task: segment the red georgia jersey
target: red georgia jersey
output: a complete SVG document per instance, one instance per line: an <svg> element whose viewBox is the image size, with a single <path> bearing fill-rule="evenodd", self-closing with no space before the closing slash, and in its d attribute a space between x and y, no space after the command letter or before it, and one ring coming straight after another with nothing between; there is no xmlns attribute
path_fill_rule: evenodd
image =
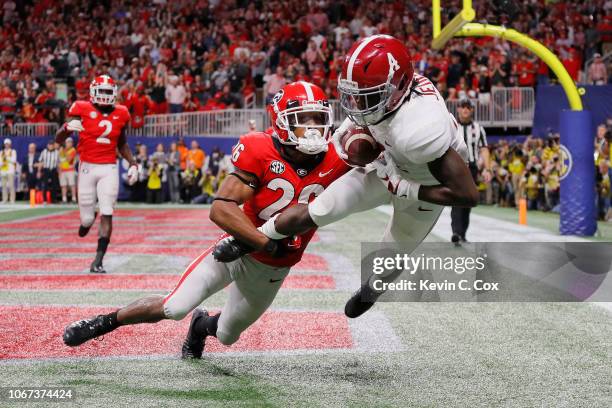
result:
<svg viewBox="0 0 612 408"><path fill-rule="evenodd" d="M282 158L275 145L271 135L261 132L253 132L241 137L232 150L232 161L236 168L254 175L258 178L258 185L253 198L244 204L243 211L257 227L261 225L275 214L297 203L307 204L317 196L330 184L348 171L350 167L339 158L334 148L330 147L324 158L316 167L309 169L294 167ZM275 266L292 266L299 262L305 249L315 232L315 228L298 237L288 238L281 243L286 246L287 254L280 258L274 258L263 252L258 252L251 255L264 264Z"/></svg>
<svg viewBox="0 0 612 408"><path fill-rule="evenodd" d="M122 105L115 105L115 109L110 114L105 114L96 109L92 103L88 101L77 101L73 103L68 112L69 116L79 117L85 130L80 133L77 147L81 161L98 164L112 164L116 163L117 157L116 150L119 137L121 132L130 120L130 115L128 109Z"/></svg>

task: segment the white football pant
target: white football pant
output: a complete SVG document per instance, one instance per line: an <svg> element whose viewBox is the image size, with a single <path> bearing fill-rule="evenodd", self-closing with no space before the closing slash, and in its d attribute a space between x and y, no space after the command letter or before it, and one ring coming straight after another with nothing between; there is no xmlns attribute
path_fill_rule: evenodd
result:
<svg viewBox="0 0 612 408"><path fill-rule="evenodd" d="M167 318L175 320L181 320L207 298L228 286L228 298L222 309L216 335L221 344L230 345L238 340L242 332L255 322L270 306L289 271L289 267L275 267L263 264L255 260L248 255L229 263L223 263L215 261L210 248L195 259L187 268L176 287L164 300L164 313Z"/></svg>
<svg viewBox="0 0 612 408"><path fill-rule="evenodd" d="M98 202L101 215L112 215L117 200L119 185L118 165L114 164L97 164L81 162L79 166L78 183L78 200L81 222L84 227L89 227L94 223L96 202Z"/></svg>

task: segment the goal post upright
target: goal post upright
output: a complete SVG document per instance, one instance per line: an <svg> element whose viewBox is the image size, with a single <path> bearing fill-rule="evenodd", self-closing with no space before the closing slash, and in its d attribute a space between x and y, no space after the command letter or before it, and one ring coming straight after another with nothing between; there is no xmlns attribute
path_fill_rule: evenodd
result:
<svg viewBox="0 0 612 408"><path fill-rule="evenodd" d="M513 29L495 25L472 23L476 16L472 4L472 0L463 0L462 10L445 27L441 28L441 0L432 0L432 49L441 50L449 40L455 36L470 37L494 37L515 43L537 55L557 77L566 95L571 110L562 110L559 115L559 127L561 138L561 149L565 157L564 173L561 178L560 234L565 235L595 235L597 223L595 208L595 181L592 154L594 135L592 119L589 111L583 109L581 96L575 83L557 56L542 43Z"/></svg>

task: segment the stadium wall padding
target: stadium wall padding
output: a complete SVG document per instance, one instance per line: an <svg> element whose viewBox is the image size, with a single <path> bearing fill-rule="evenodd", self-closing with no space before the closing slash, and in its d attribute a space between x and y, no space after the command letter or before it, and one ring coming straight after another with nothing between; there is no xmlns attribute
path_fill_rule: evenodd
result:
<svg viewBox="0 0 612 408"><path fill-rule="evenodd" d="M563 168L561 174L560 203L560 234L567 235L593 236L597 229L597 219L595 201L595 166L593 158L594 128L591 112L587 110L583 111L564 110L560 115L561 139L561 156L563 160Z"/></svg>
<svg viewBox="0 0 612 408"><path fill-rule="evenodd" d="M532 132L535 136L542 137L546 137L549 132L560 132L560 112L569 108L569 104L562 87L558 85L542 85L537 87L535 112ZM579 86L587 91L582 97L584 109L591 112L594 128L600 124L605 122L607 118L612 118L612 85L605 85L601 86Z"/></svg>

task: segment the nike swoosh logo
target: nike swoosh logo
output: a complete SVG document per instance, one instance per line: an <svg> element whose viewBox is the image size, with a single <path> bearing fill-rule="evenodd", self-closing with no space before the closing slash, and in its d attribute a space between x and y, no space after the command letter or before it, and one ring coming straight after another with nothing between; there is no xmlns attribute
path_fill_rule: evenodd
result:
<svg viewBox="0 0 612 408"><path fill-rule="evenodd" d="M420 206L418 207L418 211L433 211L433 209L429 209L423 208Z"/></svg>
<svg viewBox="0 0 612 408"><path fill-rule="evenodd" d="M272 283L278 282L282 280L282 278L280 279L270 279L269 282Z"/></svg>
<svg viewBox="0 0 612 408"><path fill-rule="evenodd" d="M321 172L319 173L319 177L324 177L331 173L334 170L332 169L327 172L323 173Z"/></svg>
<svg viewBox="0 0 612 408"><path fill-rule="evenodd" d="M387 141L384 141L384 144L387 146L392 147Z"/></svg>

